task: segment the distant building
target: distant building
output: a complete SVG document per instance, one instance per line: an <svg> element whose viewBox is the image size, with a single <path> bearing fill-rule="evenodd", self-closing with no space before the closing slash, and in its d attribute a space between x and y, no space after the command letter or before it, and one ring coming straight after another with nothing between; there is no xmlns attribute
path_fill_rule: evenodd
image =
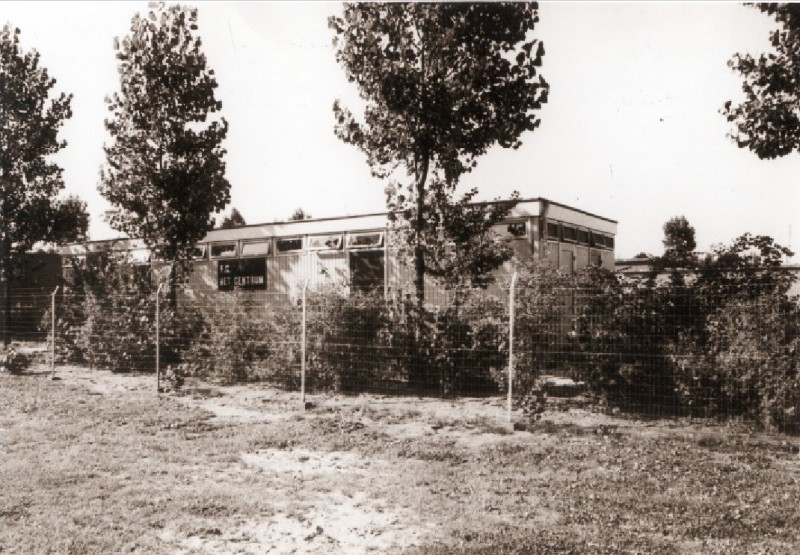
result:
<svg viewBox="0 0 800 555"><path fill-rule="evenodd" d="M622 277L646 279L651 275L652 269L652 259L648 258L627 258L615 260L615 272L618 276ZM786 264L781 267L794 274L796 278L788 293L791 296L800 296L800 265L794 264ZM657 277L660 284L662 280L665 282L670 278L668 272L664 272ZM690 270L682 270L683 273L688 276L694 275L694 272Z"/></svg>

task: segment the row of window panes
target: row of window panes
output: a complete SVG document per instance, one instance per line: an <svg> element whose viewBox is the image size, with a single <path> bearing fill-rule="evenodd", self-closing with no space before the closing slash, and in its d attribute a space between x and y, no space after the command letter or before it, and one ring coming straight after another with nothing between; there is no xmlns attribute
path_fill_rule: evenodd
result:
<svg viewBox="0 0 800 555"><path fill-rule="evenodd" d="M125 251L115 251L108 253L112 255L124 255L134 265L139 265L150 264L152 257L151 250L144 248L138 248ZM85 254L69 255L62 256L62 266L67 267L72 266L73 263L77 263L81 267L86 267L87 263L87 259L100 256L103 252L93 252Z"/></svg>
<svg viewBox="0 0 800 555"><path fill-rule="evenodd" d="M572 242L599 248L614 249L614 237L563 224L552 222L547 222L547 238L553 240L559 240L563 242Z"/></svg>
<svg viewBox="0 0 800 555"><path fill-rule="evenodd" d="M332 250L342 250L343 238L342 234L329 234L304 237L275 238L275 254L286 254L304 251L304 245L309 251ZM347 236L347 247L352 248L378 248L383 246L384 233L379 232L351 234ZM265 256L272 253L272 239L262 241L241 241L240 257ZM209 243L209 254L211 259L222 258L233 258L237 256L237 241ZM202 245L197 248L195 255L196 260L206 258L206 246Z"/></svg>

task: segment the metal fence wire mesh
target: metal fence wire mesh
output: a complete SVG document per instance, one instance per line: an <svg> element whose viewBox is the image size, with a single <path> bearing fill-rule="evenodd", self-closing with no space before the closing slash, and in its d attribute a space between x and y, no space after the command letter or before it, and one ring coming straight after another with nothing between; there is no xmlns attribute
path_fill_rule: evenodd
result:
<svg viewBox="0 0 800 555"><path fill-rule="evenodd" d="M506 394L512 358L514 404L530 416L562 402L598 410L644 415L750 419L768 427L797 428L800 403L800 311L797 300L773 282L728 284L706 281L626 282L611 278L569 282L555 273L522 272L512 288L507 278L487 290L428 287L422 306L412 292L380 287L315 284L294 295L238 291L199 291L182 287L173 294L168 286L156 287L149 275L133 275L115 282L87 284L50 291L17 288L4 295L3 318L6 339L48 361L54 349L54 364L84 365L119 372L160 372L166 384L176 387L190 377L229 382L259 381L297 392L302 384L309 393L381 393L447 396L498 396Z"/></svg>

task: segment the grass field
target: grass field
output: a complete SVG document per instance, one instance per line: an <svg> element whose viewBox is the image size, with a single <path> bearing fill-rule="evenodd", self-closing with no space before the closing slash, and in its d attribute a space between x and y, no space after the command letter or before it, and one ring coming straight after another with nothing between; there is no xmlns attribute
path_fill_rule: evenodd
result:
<svg viewBox="0 0 800 555"><path fill-rule="evenodd" d="M746 432L739 428L614 419L577 410L547 413L530 431L512 431L503 423L502 400L439 400L372 396L312 398L314 406L303 413L296 396L258 386L221 387L194 382L182 392L156 395L152 376L122 376L76 368L61 368L55 382L44 373L0 377L2 412L0 551L5 554L111 554L400 553L411 554L797 554L800 550L800 463L797 438Z"/></svg>

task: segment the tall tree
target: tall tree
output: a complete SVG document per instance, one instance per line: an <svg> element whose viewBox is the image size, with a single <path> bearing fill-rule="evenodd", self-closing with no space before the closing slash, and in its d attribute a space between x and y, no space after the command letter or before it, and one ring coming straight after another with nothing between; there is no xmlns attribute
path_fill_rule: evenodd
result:
<svg viewBox="0 0 800 555"><path fill-rule="evenodd" d="M336 136L365 152L373 176L386 179L404 171L405 183L393 183L386 189L391 217L396 217L413 252L417 301L423 303L427 251L446 240L431 223L440 203L450 203L461 175L474 169L478 158L494 145L518 148L522 132L534 130L540 123L535 113L547 99L548 85L538 73L544 53L543 44L531 36L538 19L536 3L346 3L342 17L330 17L329 24L335 33L336 56L350 81L356 83L366 104L362 122L357 121L353 113L337 101L334 106Z"/></svg>
<svg viewBox="0 0 800 555"><path fill-rule="evenodd" d="M697 267L698 261L696 251L695 229L683 215L670 218L663 226L664 238L662 242L664 246L664 254L652 259L651 270L649 278L654 285L659 275L667 271L669 272L672 285L678 287L685 285L685 277L683 272Z"/></svg>
<svg viewBox="0 0 800 555"><path fill-rule="evenodd" d="M745 98L740 104L734 106L731 100L725 103L722 113L735 126L731 136L741 148L745 147L756 153L760 159L772 159L796 152L800 153L800 3L759 3L754 6L776 20L778 27L770 33L770 41L774 51L755 58L748 54L736 54L727 64L742 75Z"/></svg>
<svg viewBox="0 0 800 555"><path fill-rule="evenodd" d="M689 268L695 264L695 256L694 252L696 248L695 229L683 215L669 219L663 226L664 236L663 242L664 248L664 256L674 267L682 265Z"/></svg>
<svg viewBox="0 0 800 555"><path fill-rule="evenodd" d="M136 14L132 20L131 33L121 41L115 41L116 57L119 62L120 90L107 99L112 116L105 124L114 142L105 148L107 162L101 173L100 191L116 208L108 218L113 228L143 240L160 257L171 262L171 298L175 303L178 279L188 269L195 244L213 227L212 213L221 211L229 201L230 185L225 176L224 150L221 145L229 127L224 118L214 116L223 106L215 97L216 80L201 49L202 43L197 34L197 9L175 5L167 6L158 2L144 16Z"/></svg>
<svg viewBox="0 0 800 555"><path fill-rule="evenodd" d="M34 50L24 53L19 44L20 29L5 25L0 36L0 169L0 257L2 261L0 281L4 283L3 304L3 317L8 317L8 285L10 281L15 257L30 250L38 242L63 242L76 240L85 236L88 225L88 215L85 204L74 196L61 201L57 196L64 187L62 169L49 158L66 146L66 142L57 138L58 132L65 120L71 117L71 96L64 93L56 94L52 91L56 81L40 63L40 54ZM4 341L8 341L7 326L3 325Z"/></svg>
<svg viewBox="0 0 800 555"><path fill-rule="evenodd" d="M221 229L229 229L237 227L246 225L246 221L240 212L234 206L231 210L230 215L225 217L220 225Z"/></svg>

